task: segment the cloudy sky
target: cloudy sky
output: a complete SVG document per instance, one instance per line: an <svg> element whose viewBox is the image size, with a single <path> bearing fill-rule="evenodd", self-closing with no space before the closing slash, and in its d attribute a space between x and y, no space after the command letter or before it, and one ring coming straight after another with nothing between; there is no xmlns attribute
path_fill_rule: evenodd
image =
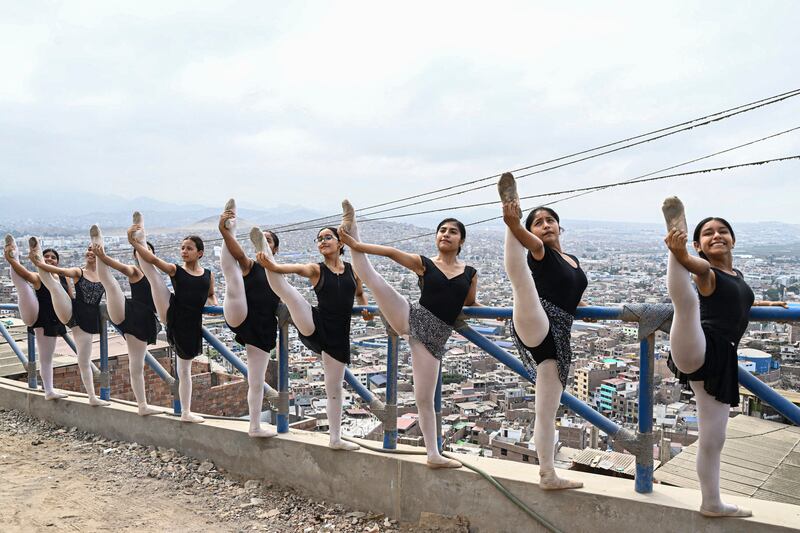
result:
<svg viewBox="0 0 800 533"><path fill-rule="evenodd" d="M248 206L301 205L325 211L335 210L343 195L362 206L483 177L683 121L800 87L797 29L800 7L796 2L571 3L566 9L537 6L529 2L406 2L401 4L376 2L32 2L0 3L0 198L24 188L48 194L92 192L217 206L232 195ZM723 173L690 177L602 192L558 204L563 218L656 222L664 195L681 195L691 213L723 215L741 221L778 220L800 224L800 162L788 162ZM627 179L800 125L800 97L633 149L520 180L522 195ZM687 167L700 168L800 154L800 131ZM438 207L496 199L493 187L426 206Z"/></svg>

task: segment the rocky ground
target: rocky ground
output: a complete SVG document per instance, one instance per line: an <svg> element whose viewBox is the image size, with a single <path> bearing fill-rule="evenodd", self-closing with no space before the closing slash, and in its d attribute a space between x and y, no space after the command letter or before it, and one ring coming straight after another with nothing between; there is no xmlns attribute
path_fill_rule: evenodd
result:
<svg viewBox="0 0 800 533"><path fill-rule="evenodd" d="M15 531L248 531L322 533L337 532L416 532L433 531L459 533L469 531L464 520L432 516L424 517L419 524L399 524L380 514L357 511L339 505L313 499L274 483L237 479L208 462L181 455L174 450L110 440L72 428L59 427L15 411L0 410L0 507L4 532Z"/></svg>

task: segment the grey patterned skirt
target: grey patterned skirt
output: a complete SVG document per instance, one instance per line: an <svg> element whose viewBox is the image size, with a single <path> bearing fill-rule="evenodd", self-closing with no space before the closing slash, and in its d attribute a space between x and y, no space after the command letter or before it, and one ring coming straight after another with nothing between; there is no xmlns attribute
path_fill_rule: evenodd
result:
<svg viewBox="0 0 800 533"><path fill-rule="evenodd" d="M441 360L446 351L445 346L453 330L453 327L444 322L418 303L408 301L410 305L409 314L409 326L410 330L409 335L424 345L426 348L436 359Z"/></svg>
<svg viewBox="0 0 800 533"><path fill-rule="evenodd" d="M566 389L569 370L572 358L570 339L571 329L575 317L544 298L539 299L551 325L548 334L539 346L529 347L524 344L517 333L513 328L513 319L512 324L513 339L525 367L531 376L531 380L535 383L537 376L537 365L548 359L556 359L558 373L562 386Z"/></svg>

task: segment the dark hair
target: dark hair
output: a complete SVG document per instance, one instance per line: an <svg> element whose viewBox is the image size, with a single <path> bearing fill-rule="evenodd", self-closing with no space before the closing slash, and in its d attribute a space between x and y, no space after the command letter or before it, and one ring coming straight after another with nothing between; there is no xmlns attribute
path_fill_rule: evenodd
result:
<svg viewBox="0 0 800 533"><path fill-rule="evenodd" d="M461 236L461 239L464 240L466 239L466 230L465 226L462 222L457 219L450 217L451 218L446 218L439 223L436 228L437 234L443 225L447 223L454 223L457 227ZM459 244L458 252L460 255L461 247Z"/></svg>
<svg viewBox="0 0 800 533"><path fill-rule="evenodd" d="M184 237L183 241L184 240L189 240L193 241L198 251L204 251L204 243L201 237L200 237L196 235L191 235Z"/></svg>
<svg viewBox="0 0 800 533"><path fill-rule="evenodd" d="M728 221L723 218L719 217L706 217L698 223L694 230L693 235L693 242L699 243L701 233L702 229L708 222L712 221L716 221L722 223L729 231L734 242L736 239L734 231L731 225ZM707 260L707 257L702 251L698 252L700 257Z"/></svg>
<svg viewBox="0 0 800 533"><path fill-rule="evenodd" d="M276 249L279 247L279 238L277 234L273 231L269 230L266 230L267 233L269 233L272 239L274 245Z"/></svg>
<svg viewBox="0 0 800 533"><path fill-rule="evenodd" d="M43 250L42 255L43 256L48 253L52 253L56 256L57 262L60 262L60 256L56 250L52 248L47 248Z"/></svg>
<svg viewBox="0 0 800 533"><path fill-rule="evenodd" d="M545 211L549 213L556 221L559 225L560 229L560 217L552 208L544 206L538 206L530 211L526 219L525 224L525 228L530 231L536 215L540 211Z"/></svg>
<svg viewBox="0 0 800 533"><path fill-rule="evenodd" d="M339 240L339 238L338 229L334 227L324 227L319 230L318 233L317 237L319 237L319 234L326 229L331 231L333 233L337 240ZM342 246L339 250L340 255L344 255L344 246Z"/></svg>

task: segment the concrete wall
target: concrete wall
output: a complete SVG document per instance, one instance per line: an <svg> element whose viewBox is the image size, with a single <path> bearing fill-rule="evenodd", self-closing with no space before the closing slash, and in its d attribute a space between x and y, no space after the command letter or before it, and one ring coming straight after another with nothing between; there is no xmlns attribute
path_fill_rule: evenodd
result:
<svg viewBox="0 0 800 533"><path fill-rule="evenodd" d="M0 379L0 407L19 410L64 426L73 426L113 439L174 448L193 457L211 460L218 466L243 477L270 480L321 498L365 510L380 512L407 522L416 522L421 511L468 517L475 532L534 532L545 530L476 474L466 469L444 471L427 469L423 456L390 455L362 450L355 452L334 451L327 448L325 435L296 431L268 440L248 438L246 422L209 420L202 425L184 424L169 416L138 417L133 408L118 403L106 408L92 408L80 397L48 402L40 392L29 392L22 383ZM636 495L631 481L570 471L570 477L584 481L586 488L570 492L544 493L532 481L538 479L538 468L531 465L465 456L466 461L487 471L518 497L564 531L637 531L645 528L649 532L700 531L733 533L793 531L800 522L800 507L765 501L731 497L730 501L754 509L755 519L718 520L702 518L695 510L700 502L699 491L660 486L650 495Z"/></svg>

